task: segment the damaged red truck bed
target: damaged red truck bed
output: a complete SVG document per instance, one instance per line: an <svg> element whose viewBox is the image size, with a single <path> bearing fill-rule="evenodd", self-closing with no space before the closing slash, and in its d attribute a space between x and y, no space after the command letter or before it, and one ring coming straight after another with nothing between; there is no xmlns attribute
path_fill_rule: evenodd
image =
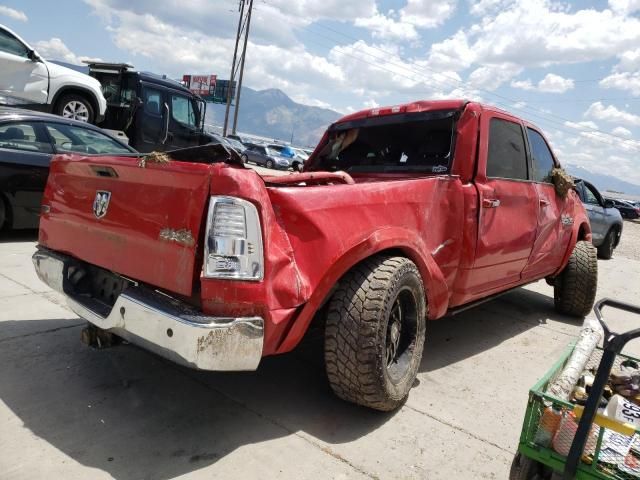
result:
<svg viewBox="0 0 640 480"><path fill-rule="evenodd" d="M142 162L132 158L59 156L53 159L44 198L35 268L43 281L67 295L71 308L91 323L94 335L114 334L182 364L206 370L249 370L257 368L262 357L292 351L314 320L325 329L325 366L331 387L344 399L381 410L395 409L409 394L422 354L426 320L439 318L524 284L544 278L554 286L556 307L566 314L585 315L593 304L598 270L587 216L574 190L558 192L552 178L560 165L537 127L493 107L461 100L417 102L400 106L368 110L347 116L330 126L301 174L264 178L227 156L164 163Z"/></svg>

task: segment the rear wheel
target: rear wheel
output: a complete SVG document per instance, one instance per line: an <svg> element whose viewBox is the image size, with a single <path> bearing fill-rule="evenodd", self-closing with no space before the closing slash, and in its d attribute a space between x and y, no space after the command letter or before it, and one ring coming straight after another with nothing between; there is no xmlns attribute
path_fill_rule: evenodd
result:
<svg viewBox="0 0 640 480"><path fill-rule="evenodd" d="M274 162L270 159L266 161L266 167L270 169L273 169L274 165Z"/></svg>
<svg viewBox="0 0 640 480"><path fill-rule="evenodd" d="M614 248L617 232L614 228L609 231L606 236L602 244L598 247L597 252L599 257L603 259L611 259L613 255Z"/></svg>
<svg viewBox="0 0 640 480"><path fill-rule="evenodd" d="M0 231L7 230L10 228L11 222L11 213L10 208L8 204L1 194L0 197Z"/></svg>
<svg viewBox="0 0 640 480"><path fill-rule="evenodd" d="M0 230L4 230L8 223L8 215L7 208L1 195L0 196Z"/></svg>
<svg viewBox="0 0 640 480"><path fill-rule="evenodd" d="M54 113L63 117L89 123L93 123L95 118L95 113L90 101L86 97L76 94L65 94L58 100L54 109Z"/></svg>
<svg viewBox="0 0 640 480"><path fill-rule="evenodd" d="M328 380L335 394L344 400L382 411L388 411L398 408L406 399L416 377L424 346L426 322L426 304L422 280L415 264L404 257L375 256L358 265L342 279L329 304L325 332L325 361Z"/></svg>
<svg viewBox="0 0 640 480"><path fill-rule="evenodd" d="M595 247L589 241L577 241L568 263L565 268L556 278L554 289L554 302L556 310L561 313L568 315L582 317L586 316L592 308L595 300L597 285L597 255Z"/></svg>

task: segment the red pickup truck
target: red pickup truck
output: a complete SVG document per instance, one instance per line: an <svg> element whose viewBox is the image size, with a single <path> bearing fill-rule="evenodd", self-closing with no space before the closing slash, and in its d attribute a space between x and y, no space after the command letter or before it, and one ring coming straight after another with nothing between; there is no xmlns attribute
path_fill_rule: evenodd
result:
<svg viewBox="0 0 640 480"><path fill-rule="evenodd" d="M192 154L189 161L141 162L133 158L60 156L53 160L43 201L38 248L32 259L41 280L67 296L72 309L91 323L83 333L87 342L107 343L113 334L194 369L217 370L256 370L262 357L287 352L297 346L313 320L324 327L326 372L332 389L341 398L379 410L392 410L404 402L415 379L423 351L426 322L451 314L525 284L545 278L554 287L556 308L564 314L585 316L593 305L597 280L597 265L588 218L574 190L559 196L552 182L552 170L560 165L537 127L498 109L471 101L426 101L362 111L343 118L329 127L302 173L262 177L224 149Z"/></svg>

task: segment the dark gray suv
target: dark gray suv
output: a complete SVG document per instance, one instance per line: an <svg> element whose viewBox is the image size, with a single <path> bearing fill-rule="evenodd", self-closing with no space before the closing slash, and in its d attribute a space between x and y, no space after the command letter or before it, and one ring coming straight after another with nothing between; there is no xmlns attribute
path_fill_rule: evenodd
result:
<svg viewBox="0 0 640 480"><path fill-rule="evenodd" d="M589 217L592 230L592 243L597 247L599 257L605 259L610 259L620 240L623 226L623 221L619 211L615 208L611 200L604 199L597 189L590 183L580 179L575 179L576 190L580 198L583 203Z"/></svg>

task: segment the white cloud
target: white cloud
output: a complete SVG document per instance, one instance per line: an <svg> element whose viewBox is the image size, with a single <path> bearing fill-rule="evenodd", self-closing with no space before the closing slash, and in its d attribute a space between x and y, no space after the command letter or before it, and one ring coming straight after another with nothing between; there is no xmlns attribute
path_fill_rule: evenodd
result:
<svg viewBox="0 0 640 480"><path fill-rule="evenodd" d="M386 16L376 11L374 15L367 17L356 18L354 24L356 26L365 28L371 31L374 38L388 39L405 41L410 40L416 40L419 36L414 25L397 21L390 16Z"/></svg>
<svg viewBox="0 0 640 480"><path fill-rule="evenodd" d="M561 77L561 76L549 73L538 83L538 90L542 92L553 93L563 93L574 88L574 81L571 79Z"/></svg>
<svg viewBox="0 0 640 480"><path fill-rule="evenodd" d="M630 73L632 72L625 72L623 73L615 73L606 77L599 82L599 85L604 88L612 88L629 91L634 96L640 96L640 72Z"/></svg>
<svg viewBox="0 0 640 480"><path fill-rule="evenodd" d="M512 64L504 63L506 64L483 66L478 68L471 73L468 78L468 83L474 87L479 89L483 89L493 91L509 80L521 73L522 67Z"/></svg>
<svg viewBox="0 0 640 480"><path fill-rule="evenodd" d="M83 60L93 59L98 60L95 57L79 56L72 52L60 38L54 37L45 41L39 41L34 44L35 49L46 59L63 61L72 64L81 65Z"/></svg>
<svg viewBox="0 0 640 480"><path fill-rule="evenodd" d="M628 72L638 70L640 69L640 47L634 50L630 50L626 51L619 55L620 62L614 67L615 71L623 72L628 71Z"/></svg>
<svg viewBox="0 0 640 480"><path fill-rule="evenodd" d="M617 13L624 14L629 14L634 12L640 9L640 0L610 0L609 4L612 10Z"/></svg>
<svg viewBox="0 0 640 480"><path fill-rule="evenodd" d="M574 82L572 79L564 78L558 75L549 73L535 85L528 79L519 81L518 79L511 82L511 87L529 91L538 91L546 93L564 93L574 87Z"/></svg>
<svg viewBox="0 0 640 480"><path fill-rule="evenodd" d="M511 87L528 91L535 90L536 88L529 79L525 79L527 80L514 80L510 83Z"/></svg>
<svg viewBox="0 0 640 480"><path fill-rule="evenodd" d="M444 23L455 11L457 0L407 0L407 5L400 10L400 18L403 23L408 23L420 28L434 28Z"/></svg>
<svg viewBox="0 0 640 480"><path fill-rule="evenodd" d="M629 129L619 126L614 128L611 132L613 135L630 138L634 135L632 133Z"/></svg>
<svg viewBox="0 0 640 480"><path fill-rule="evenodd" d="M480 65L488 63L493 64L511 63L526 67L583 62L605 59L628 50L630 45L640 45L640 18L617 14L607 9L598 11L592 8L586 8L575 11L568 11L566 5L550 0L530 0L505 2L495 1L481 2L478 12L491 12L465 31L469 43L469 47L474 53L474 61ZM437 50L439 44L435 44L431 50Z"/></svg>
<svg viewBox="0 0 640 480"><path fill-rule="evenodd" d="M513 2L515 0L468 0L470 8L470 12L475 15L484 15L497 10L498 8L503 9L507 5Z"/></svg>
<svg viewBox="0 0 640 480"><path fill-rule="evenodd" d="M28 18L26 14L22 11L5 6L0 5L0 15L8 17L18 21L27 22Z"/></svg>
<svg viewBox="0 0 640 480"><path fill-rule="evenodd" d="M606 106L606 107L600 102L594 102L587 110L584 114L585 117L589 117L613 123L623 123L635 126L640 126L640 116L621 110L612 105Z"/></svg>
<svg viewBox="0 0 640 480"><path fill-rule="evenodd" d="M435 70L441 70L441 69L458 71L467 68L472 65L476 58L475 52L469 45L468 38L465 32L461 30L452 36L439 43L433 44L430 49L427 59L425 63L431 68Z"/></svg>

